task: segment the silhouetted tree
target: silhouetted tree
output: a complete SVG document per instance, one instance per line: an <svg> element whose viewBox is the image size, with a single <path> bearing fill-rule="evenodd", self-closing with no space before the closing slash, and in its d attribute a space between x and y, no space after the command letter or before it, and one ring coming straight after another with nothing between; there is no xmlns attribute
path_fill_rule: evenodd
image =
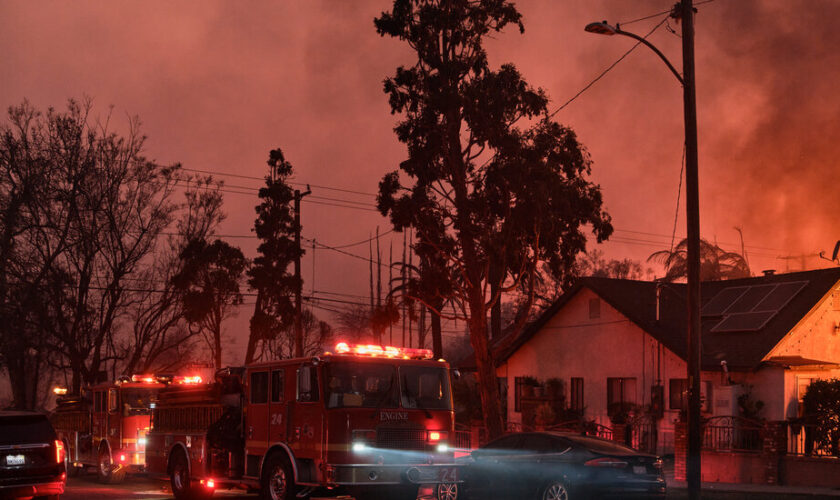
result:
<svg viewBox="0 0 840 500"><path fill-rule="evenodd" d="M294 306L292 298L299 284L297 278L286 270L303 251L295 244L294 236L296 229L293 204L295 191L286 183L294 168L284 157L280 148L270 151L268 163L271 172L265 178L266 186L259 189L260 204L256 209L255 231L261 242L258 248L258 254L248 272L248 282L251 288L257 291L257 298L253 315L250 322L250 332L245 361L247 365L254 360L258 343L272 340L291 324L294 318Z"/></svg>
<svg viewBox="0 0 840 500"><path fill-rule="evenodd" d="M332 328L327 322L319 320L310 309L302 309L302 321L304 356L312 356L321 354L327 349L332 338ZM295 333L293 323L289 323L282 328L278 334L261 343L262 359L282 359L294 357L295 351Z"/></svg>
<svg viewBox="0 0 840 500"><path fill-rule="evenodd" d="M750 277L751 273L746 261L742 255L736 252L728 252L701 238L700 243L700 281L712 281ZM663 280L671 282L687 277L687 240L683 239L672 251L664 250L653 253L648 258L648 262L655 262L663 264L666 270Z"/></svg>
<svg viewBox="0 0 840 500"><path fill-rule="evenodd" d="M183 302L172 278L179 273L183 264L180 254L191 240L208 238L225 216L222 210L222 195L218 188L222 185L210 177L195 177L186 175L181 178L187 186L194 186L185 190L185 201L179 208L179 217L175 226L176 230L155 254L151 267L138 274L136 280L137 296L132 307L128 313L131 325L130 332L119 341L118 350L125 361L123 369L125 373L175 372L178 368L190 362L197 332L188 328L184 319Z"/></svg>
<svg viewBox="0 0 840 500"><path fill-rule="evenodd" d="M490 69L482 40L512 23L522 28L521 16L512 3L499 0L467 2L394 0L393 9L374 20L378 34L406 41L418 57L409 67L399 67L394 77L385 80L384 90L388 94L392 111L405 117L395 128L399 140L407 145L408 158L399 165L402 172L388 173L379 184L378 208L390 217L395 229L416 228L419 245L428 245L443 262L456 304L469 326L471 343L474 350L485 421L490 437L501 435L503 428L495 366L488 342L487 314L503 293L521 287L532 290L538 264L543 261L562 282L570 278L576 254L584 249L586 240L581 227L590 224L599 241L610 235L609 217L602 211L600 189L586 180L591 162L572 131L547 118L547 99L543 91L529 86L511 63L494 70ZM489 283L488 270L495 266L500 270L493 275L499 284ZM531 292L522 307L529 310L533 302Z"/></svg>
<svg viewBox="0 0 840 500"><path fill-rule="evenodd" d="M48 334L53 326L54 316L47 306L48 298L45 289L55 261L68 246L70 222L68 206L79 194L79 162L62 161L64 146L71 150L75 140L61 123L79 121L82 110L73 104L65 114L50 110L46 117L25 101L8 109L8 123L0 124L0 319L0 368L5 368L10 378L14 406L31 409L37 406L50 354Z"/></svg>
<svg viewBox="0 0 840 500"><path fill-rule="evenodd" d="M188 243L180 255L182 266L180 272L171 279L181 296L184 315L192 329L201 333L210 348L216 369L222 368L222 323L243 300L240 290L240 283L247 264L241 250L217 239L211 245L205 239L194 239Z"/></svg>

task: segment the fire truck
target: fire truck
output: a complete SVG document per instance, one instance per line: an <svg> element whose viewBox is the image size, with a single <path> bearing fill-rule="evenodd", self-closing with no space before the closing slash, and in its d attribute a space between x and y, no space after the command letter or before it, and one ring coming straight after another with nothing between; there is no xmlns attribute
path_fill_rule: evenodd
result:
<svg viewBox="0 0 840 500"><path fill-rule="evenodd" d="M165 381L156 377L145 375L141 376L124 377L113 383L103 383L84 390L78 395L59 397L51 419L59 439L65 443L68 476L74 476L87 467L96 467L100 482L117 483L123 480L127 472L145 471L145 455L146 435L150 428L151 411L158 391L166 386Z"/></svg>
<svg viewBox="0 0 840 500"><path fill-rule="evenodd" d="M445 500L456 500L460 480L459 469L453 461L454 418L449 365L443 360L434 360L430 350L338 343L333 351L314 357L280 360L221 370L213 383L168 387L160 392L146 449L147 471L169 479L176 499L208 497L217 488L240 488L260 492L262 499L289 500L310 495L381 494L393 499L404 493L415 499L422 484L421 492Z"/></svg>

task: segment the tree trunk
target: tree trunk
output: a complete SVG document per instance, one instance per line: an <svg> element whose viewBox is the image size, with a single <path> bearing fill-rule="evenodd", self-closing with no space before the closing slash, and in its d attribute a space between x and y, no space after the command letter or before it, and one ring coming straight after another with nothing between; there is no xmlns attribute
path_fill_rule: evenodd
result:
<svg viewBox="0 0 840 500"><path fill-rule="evenodd" d="M490 348L487 331L486 313L482 296L471 297L470 303L471 309L471 316L469 320L470 338L471 344L474 350L484 423L487 430L488 439L493 439L504 434L503 418L501 411L500 396L495 369L495 365Z"/></svg>
<svg viewBox="0 0 840 500"><path fill-rule="evenodd" d="M441 319L439 315L433 312L430 314L431 324L433 351L435 359L439 359L444 358L442 344L442 336ZM441 311L443 306L442 301L438 300L433 305L437 311Z"/></svg>
<svg viewBox="0 0 840 500"><path fill-rule="evenodd" d="M493 341L498 340L501 336L501 299L500 295L491 308L491 315L490 322L491 334L490 339ZM502 276L501 278L502 270L498 264L491 262L488 279L490 284L491 296L495 298L499 292L501 286Z"/></svg>
<svg viewBox="0 0 840 500"><path fill-rule="evenodd" d="M257 344L259 337L261 337L264 332L259 331L259 326L255 325L255 319L261 314L263 305L263 294L262 290L258 290L254 311L250 325L250 332L246 350L245 363L247 366L253 362Z"/></svg>

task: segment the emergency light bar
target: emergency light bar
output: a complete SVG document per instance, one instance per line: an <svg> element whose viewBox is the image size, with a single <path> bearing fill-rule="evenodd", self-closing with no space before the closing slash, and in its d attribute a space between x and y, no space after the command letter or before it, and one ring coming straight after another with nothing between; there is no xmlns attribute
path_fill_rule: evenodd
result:
<svg viewBox="0 0 840 500"><path fill-rule="evenodd" d="M202 378L199 374L194 376L178 376L173 379L176 384L186 384L184 385L200 384L203 382Z"/></svg>
<svg viewBox="0 0 840 500"><path fill-rule="evenodd" d="M380 357L412 359L433 359L433 353L430 349L404 348L390 346L351 344L344 342L338 342L335 347L335 354L349 354L376 357Z"/></svg>
<svg viewBox="0 0 840 500"><path fill-rule="evenodd" d="M131 377L131 381L133 382L152 383L156 383L159 381L152 375L132 375Z"/></svg>

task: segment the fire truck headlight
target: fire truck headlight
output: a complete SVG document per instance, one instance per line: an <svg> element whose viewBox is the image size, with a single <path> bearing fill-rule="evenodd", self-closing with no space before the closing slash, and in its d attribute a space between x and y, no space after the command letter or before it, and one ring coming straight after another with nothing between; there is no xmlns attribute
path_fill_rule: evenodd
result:
<svg viewBox="0 0 840 500"><path fill-rule="evenodd" d="M368 449L367 445L363 442L355 442L352 444L352 448L353 452L358 453L363 453Z"/></svg>
<svg viewBox="0 0 840 500"><path fill-rule="evenodd" d="M146 446L147 442L147 439L144 437L140 437L137 441L139 446Z"/></svg>
<svg viewBox="0 0 840 500"><path fill-rule="evenodd" d="M449 449L448 445L445 443L441 443L437 445L437 451L440 453L446 453Z"/></svg>

